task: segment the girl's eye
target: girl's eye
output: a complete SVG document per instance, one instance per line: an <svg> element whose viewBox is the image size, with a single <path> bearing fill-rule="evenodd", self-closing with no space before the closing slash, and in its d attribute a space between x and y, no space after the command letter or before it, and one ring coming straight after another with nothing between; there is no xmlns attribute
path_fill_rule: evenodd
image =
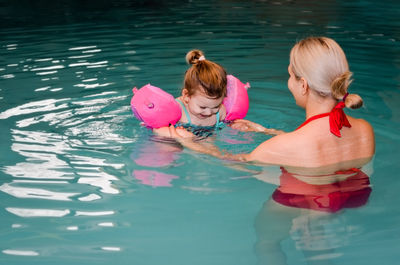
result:
<svg viewBox="0 0 400 265"><path fill-rule="evenodd" d="M206 107L200 107L200 109L206 109Z"/></svg>

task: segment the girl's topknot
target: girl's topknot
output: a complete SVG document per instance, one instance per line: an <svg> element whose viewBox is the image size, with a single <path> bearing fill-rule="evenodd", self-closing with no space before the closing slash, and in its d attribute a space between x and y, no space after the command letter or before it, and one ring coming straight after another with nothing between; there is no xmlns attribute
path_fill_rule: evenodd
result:
<svg viewBox="0 0 400 265"><path fill-rule="evenodd" d="M204 54L201 50L197 50L196 49L189 51L186 55L186 62L189 64L194 65L198 63L199 61L204 60L205 60Z"/></svg>

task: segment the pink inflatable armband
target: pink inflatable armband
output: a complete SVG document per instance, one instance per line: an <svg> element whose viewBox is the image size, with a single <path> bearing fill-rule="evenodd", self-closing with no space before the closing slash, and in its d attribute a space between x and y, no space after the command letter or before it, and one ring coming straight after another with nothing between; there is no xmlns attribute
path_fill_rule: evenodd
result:
<svg viewBox="0 0 400 265"><path fill-rule="evenodd" d="M157 87L147 84L138 90L136 87L132 90L134 94L131 100L131 106L134 116L141 121L148 127L153 128L158 128L162 127L169 126L169 124L176 124L180 120L181 116L181 108L172 95L168 93Z"/></svg>
<svg viewBox="0 0 400 265"><path fill-rule="evenodd" d="M250 86L249 83L244 84L238 79L231 75L227 75L227 97L223 101L223 105L225 106L227 114L225 120L228 121L232 121L236 119L242 119L246 116L249 106L249 101L248 97L247 90Z"/></svg>

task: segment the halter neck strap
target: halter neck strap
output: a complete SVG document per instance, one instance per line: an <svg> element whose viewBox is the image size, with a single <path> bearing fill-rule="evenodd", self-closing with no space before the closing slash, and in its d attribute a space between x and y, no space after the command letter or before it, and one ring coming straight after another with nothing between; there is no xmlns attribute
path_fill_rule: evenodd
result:
<svg viewBox="0 0 400 265"><path fill-rule="evenodd" d="M329 113L318 114L313 116L309 118L299 126L296 130L300 129L301 128L310 122L314 120L328 116L329 116L330 132L336 136L341 138L341 134L340 131L344 125L344 127L346 127L350 128L351 126L343 110L345 106L344 101L340 101Z"/></svg>
<svg viewBox="0 0 400 265"><path fill-rule="evenodd" d="M325 117L330 115L329 111L328 113L324 113L315 115L309 118L300 125L296 130L300 129L301 128L310 122L317 119Z"/></svg>

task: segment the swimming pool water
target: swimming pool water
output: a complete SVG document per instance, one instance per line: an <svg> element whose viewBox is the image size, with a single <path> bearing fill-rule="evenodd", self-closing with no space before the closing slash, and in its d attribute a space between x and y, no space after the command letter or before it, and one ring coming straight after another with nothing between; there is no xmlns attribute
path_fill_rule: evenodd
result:
<svg viewBox="0 0 400 265"><path fill-rule="evenodd" d="M1 1L0 6L1 23L0 30L0 264L145 264L342 264L397 264L400 257L399 200L398 194L400 107L399 78L400 58L399 3L383 1L120 1L71 1ZM267 126L288 131L295 129L304 120L304 112L296 106L287 88L287 67L290 48L297 40L310 35L324 35L336 39L346 53L355 79L350 90L362 96L365 105L359 110L346 110L350 115L368 120L374 128L376 136L376 154L368 172L372 191L364 205L330 214L307 215L269 211L268 204L277 184L275 179L266 179L259 175L260 170L279 172L277 167L247 166L243 169L236 164L194 153L177 145L160 142L134 118L129 105L132 86L140 87L150 82L175 95L179 94L186 66L185 55L190 49L199 48L205 52L206 57L223 65L229 73L250 84L250 108L247 118ZM215 144L234 152L248 151L269 137L250 133L244 134L225 127L215 135ZM260 243L276 237L276 244L263 248Z"/></svg>

